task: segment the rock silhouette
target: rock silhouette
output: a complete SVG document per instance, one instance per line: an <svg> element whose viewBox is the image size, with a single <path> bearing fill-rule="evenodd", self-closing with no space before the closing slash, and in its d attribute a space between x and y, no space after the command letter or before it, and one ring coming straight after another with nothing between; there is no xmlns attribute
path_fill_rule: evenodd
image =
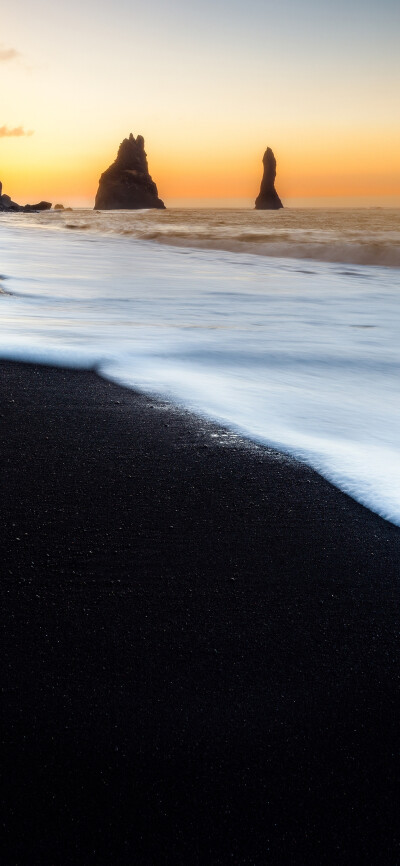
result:
<svg viewBox="0 0 400 866"><path fill-rule="evenodd" d="M264 171L259 194L255 202L255 209L279 209L284 207L275 189L276 165L276 160L273 151L268 146L263 158Z"/></svg>
<svg viewBox="0 0 400 866"><path fill-rule="evenodd" d="M28 204L23 206L16 203L7 195L2 193L2 183L0 180L0 212L34 212L43 210L47 210L51 208L51 203L44 201L31 205Z"/></svg>
<svg viewBox="0 0 400 866"><path fill-rule="evenodd" d="M130 137L123 140L119 148L117 157L114 163L101 175L95 201L94 209L98 210L119 209L165 208L164 204L158 196L157 187L149 173L143 138L140 134L135 140L131 132Z"/></svg>

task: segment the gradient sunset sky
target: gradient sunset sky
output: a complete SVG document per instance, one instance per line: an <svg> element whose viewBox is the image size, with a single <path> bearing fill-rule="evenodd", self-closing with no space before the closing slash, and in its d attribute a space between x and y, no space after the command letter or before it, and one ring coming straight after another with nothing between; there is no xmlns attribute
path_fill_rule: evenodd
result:
<svg viewBox="0 0 400 866"><path fill-rule="evenodd" d="M205 199L254 199L260 186L262 152L271 145L278 160L277 188L282 198L326 196L400 196L400 3L396 0L329 0L275 0L214 0L133 2L129 0L35 0L14 0L2 9L0 56L0 172L3 190L22 203L43 198L68 204L93 203L100 173L114 160L119 142L131 132L144 135L151 173L166 204L187 198L188 203Z"/></svg>

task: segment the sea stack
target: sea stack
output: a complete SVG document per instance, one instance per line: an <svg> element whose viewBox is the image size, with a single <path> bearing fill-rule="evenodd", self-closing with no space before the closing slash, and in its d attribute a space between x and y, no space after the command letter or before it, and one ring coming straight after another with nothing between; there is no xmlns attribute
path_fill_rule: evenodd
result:
<svg viewBox="0 0 400 866"><path fill-rule="evenodd" d="M2 193L2 183L0 180L0 212L34 212L51 209L51 203L44 201L31 205L28 204L23 206L16 203L7 195Z"/></svg>
<svg viewBox="0 0 400 866"><path fill-rule="evenodd" d="M139 134L135 140L131 132L129 138L124 139L120 145L116 160L100 177L94 208L98 210L121 209L142 209L153 208L164 209L165 205L158 195L157 187L149 173L146 155L144 148L144 138Z"/></svg>
<svg viewBox="0 0 400 866"><path fill-rule="evenodd" d="M276 165L276 160L273 152L271 148L267 147L263 157L263 161L264 171L259 194L255 202L255 209L279 209L284 207L275 189Z"/></svg>

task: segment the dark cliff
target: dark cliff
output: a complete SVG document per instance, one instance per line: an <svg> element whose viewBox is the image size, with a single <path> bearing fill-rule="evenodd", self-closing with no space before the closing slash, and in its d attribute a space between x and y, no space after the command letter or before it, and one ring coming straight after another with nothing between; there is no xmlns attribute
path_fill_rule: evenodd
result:
<svg viewBox="0 0 400 866"><path fill-rule="evenodd" d="M139 134L135 140L131 132L129 138L123 140L119 148L116 160L101 176L94 206L96 210L120 209L165 208L164 204L158 196L157 187L149 173L143 138Z"/></svg>
<svg viewBox="0 0 400 866"><path fill-rule="evenodd" d="M0 181L0 212L34 212L43 210L47 210L51 208L51 203L44 201L31 205L28 204L23 206L16 203L7 195L2 193L2 184Z"/></svg>
<svg viewBox="0 0 400 866"><path fill-rule="evenodd" d="M255 202L255 209L279 209L284 207L275 189L276 167L276 160L273 151L268 147L264 154L263 161L264 171L259 194Z"/></svg>

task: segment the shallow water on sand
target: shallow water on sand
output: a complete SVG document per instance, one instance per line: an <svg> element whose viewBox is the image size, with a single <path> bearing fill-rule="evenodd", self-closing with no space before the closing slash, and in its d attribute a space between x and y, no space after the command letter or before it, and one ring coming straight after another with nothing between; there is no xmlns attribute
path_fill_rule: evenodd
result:
<svg viewBox="0 0 400 866"><path fill-rule="evenodd" d="M7 293L0 297L1 356L71 365L96 366L102 374L132 387L165 396L223 422L258 441L277 446L308 461L335 484L378 513L400 525L400 431L399 268L353 265L259 255L223 249L197 249L138 239L138 224L144 233L159 223L175 231L183 212L176 211L165 220L165 214L94 214L100 225L86 228L84 212L10 217L0 220L0 273L6 276L0 283ZM366 211L362 218L376 227L381 219L386 240L397 231L393 214ZM210 232L212 219L217 224L219 211L211 217L196 211L192 221ZM325 216L319 230L314 213L300 231L327 232ZM261 215L234 216L231 234L237 240L241 224ZM281 222L272 223L274 233L292 231ZM339 232L339 215L334 213L330 232ZM221 230L228 234L225 215ZM257 223L265 234L265 223Z"/></svg>

